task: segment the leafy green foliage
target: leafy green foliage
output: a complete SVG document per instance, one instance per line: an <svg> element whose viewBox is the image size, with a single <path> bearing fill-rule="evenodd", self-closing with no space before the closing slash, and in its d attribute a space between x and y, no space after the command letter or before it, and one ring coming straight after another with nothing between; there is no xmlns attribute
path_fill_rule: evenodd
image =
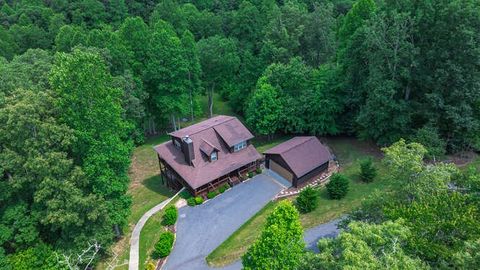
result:
<svg viewBox="0 0 480 270"><path fill-rule="evenodd" d="M172 206L167 207L163 216L163 219L162 224L168 226L173 225L176 223L178 216L178 211L176 207L172 205Z"/></svg>
<svg viewBox="0 0 480 270"><path fill-rule="evenodd" d="M211 191L207 193L207 197L208 199L212 199L218 195L219 194L218 191L214 190L216 191Z"/></svg>
<svg viewBox="0 0 480 270"><path fill-rule="evenodd" d="M187 204L190 206L194 206L196 205L196 201L194 197L191 197L187 199Z"/></svg>
<svg viewBox="0 0 480 270"><path fill-rule="evenodd" d="M362 160L360 163L360 179L364 182L368 183L373 181L377 174L377 171L373 163L373 160L370 158L369 158Z"/></svg>
<svg viewBox="0 0 480 270"><path fill-rule="evenodd" d="M14 269L28 269L51 270L64 270L68 269L67 267L59 264L58 261L57 256L52 249L44 244L40 244L32 247L8 257L8 264Z"/></svg>
<svg viewBox="0 0 480 270"><path fill-rule="evenodd" d="M431 159L435 159L440 157L445 154L446 150L446 144L444 140L439 136L438 129L429 126L425 126L424 128L418 129L414 136L413 135L412 141L422 144L426 148L427 152L425 155L426 158Z"/></svg>
<svg viewBox="0 0 480 270"><path fill-rule="evenodd" d="M303 231L299 219L299 214L293 205L288 201L282 201L268 217L265 226L259 239L249 248L247 252L242 258L242 262L244 269L294 269L299 263L304 247L303 236L302 238Z"/></svg>
<svg viewBox="0 0 480 270"><path fill-rule="evenodd" d="M341 199L347 195L349 188L349 181L348 177L342 174L338 173L334 173L330 178L330 181L329 181L326 186L328 194L331 199L335 199L337 200Z"/></svg>
<svg viewBox="0 0 480 270"><path fill-rule="evenodd" d="M283 106L279 99L277 90L270 84L260 81L255 91L247 105L246 112L245 111L247 124L258 134L265 135L272 135L276 133L279 128L281 114L283 110Z"/></svg>
<svg viewBox="0 0 480 270"><path fill-rule="evenodd" d="M198 196L194 198L196 205L200 205L203 204L204 200L201 196Z"/></svg>
<svg viewBox="0 0 480 270"><path fill-rule="evenodd" d="M218 189L219 193L223 193L231 187L226 183L223 185Z"/></svg>
<svg viewBox="0 0 480 270"><path fill-rule="evenodd" d="M154 250L152 254L152 257L156 259L161 258L163 258L169 255L173 246L175 235L168 231L167 232L163 232L160 236L158 241L155 245Z"/></svg>
<svg viewBox="0 0 480 270"><path fill-rule="evenodd" d="M323 239L319 241L318 245L320 252L318 255L309 255L305 256L298 270L319 269L421 269L429 269L427 265L417 258L411 257L404 251L404 247L407 241L412 237L408 227L404 226L401 221L395 222L390 221L380 225L371 225L363 223L351 223L346 231L342 232L336 239Z"/></svg>
<svg viewBox="0 0 480 270"><path fill-rule="evenodd" d="M95 53L74 50L72 54L58 53L50 77L52 87L59 98L56 105L60 113L61 123L71 128L77 139L72 146L76 162L84 168L86 176L94 193L105 199L109 213L108 217L113 225L124 225L129 212L130 199L126 193L129 181L127 171L130 164L129 156L132 148L132 144L128 137L131 126L122 118L124 111L121 105L122 92L118 89L113 87L112 77L108 72L104 61Z"/></svg>
<svg viewBox="0 0 480 270"><path fill-rule="evenodd" d="M313 188L312 187L308 187L306 188L300 192L299 196L296 198L295 205L299 211L299 212L304 213L308 213L314 210L318 207L319 196L319 192Z"/></svg>
<svg viewBox="0 0 480 270"><path fill-rule="evenodd" d="M356 220L379 223L401 219L412 235L405 243L404 251L411 256L417 256L429 265L435 268L447 265L468 265L471 261L469 253L473 243L479 236L479 212L477 190L479 175L475 169L471 169L461 172L454 166L450 164L425 165L422 160L426 150L422 145L415 143L407 144L402 140L389 147L384 149L385 155L384 161L392 175L392 179L398 183L398 188L388 193L380 194L371 198L350 216L350 220Z"/></svg>

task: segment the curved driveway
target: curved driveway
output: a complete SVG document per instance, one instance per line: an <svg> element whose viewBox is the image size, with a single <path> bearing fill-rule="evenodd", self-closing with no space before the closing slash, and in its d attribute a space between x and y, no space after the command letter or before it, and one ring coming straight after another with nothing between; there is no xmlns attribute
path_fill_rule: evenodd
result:
<svg viewBox="0 0 480 270"><path fill-rule="evenodd" d="M237 261L230 265L220 268L212 268L207 265L205 258L209 254L250 218L267 204L283 187L269 175L261 174L248 181L236 186L223 194L199 206L193 207L183 207L179 209L179 218L177 224L177 237L174 248L163 268L165 270L238 270L242 268L241 261ZM305 231L304 238L307 249L317 252L316 244L320 238L335 237L338 233L337 225L340 219L337 219Z"/></svg>
<svg viewBox="0 0 480 270"><path fill-rule="evenodd" d="M254 177L250 180L242 183L232 188L226 192L202 205L194 207L183 207L179 209L179 218L177 224L177 237L173 251L169 256L166 263L162 269L169 270L195 270L212 269L206 264L205 257L210 253L250 218L267 204L283 187L271 177L261 174ZM241 269L240 261L221 269Z"/></svg>

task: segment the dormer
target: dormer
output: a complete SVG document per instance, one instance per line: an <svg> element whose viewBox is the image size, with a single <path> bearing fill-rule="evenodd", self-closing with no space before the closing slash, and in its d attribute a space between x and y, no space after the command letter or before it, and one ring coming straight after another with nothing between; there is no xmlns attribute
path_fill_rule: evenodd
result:
<svg viewBox="0 0 480 270"><path fill-rule="evenodd" d="M202 153L205 154L205 155L210 162L212 162L218 160L218 155L219 149L213 145L213 144L208 141L203 139L201 143L200 142L200 147L199 147Z"/></svg>
<svg viewBox="0 0 480 270"><path fill-rule="evenodd" d="M247 145L247 141L241 141L241 142L234 145L233 146L233 152L237 152L247 147L248 143Z"/></svg>

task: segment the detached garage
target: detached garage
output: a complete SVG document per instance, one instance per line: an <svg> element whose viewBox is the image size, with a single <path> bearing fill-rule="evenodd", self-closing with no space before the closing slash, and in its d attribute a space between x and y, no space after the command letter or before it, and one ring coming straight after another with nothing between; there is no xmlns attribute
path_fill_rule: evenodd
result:
<svg viewBox="0 0 480 270"><path fill-rule="evenodd" d="M327 170L332 156L328 148L324 145L314 136L310 136L306 137L295 137L285 142L270 149L265 152L265 164L267 168L273 171L292 183L292 186L297 187L310 180L321 173Z"/></svg>

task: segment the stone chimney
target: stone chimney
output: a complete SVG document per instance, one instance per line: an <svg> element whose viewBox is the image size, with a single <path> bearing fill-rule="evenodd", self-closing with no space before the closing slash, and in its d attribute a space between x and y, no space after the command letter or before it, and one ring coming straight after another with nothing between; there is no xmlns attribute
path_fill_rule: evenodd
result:
<svg viewBox="0 0 480 270"><path fill-rule="evenodd" d="M191 138L187 135L186 136L182 138L182 152L183 152L185 157L185 161L190 165L193 165L193 160L195 159L193 142Z"/></svg>

